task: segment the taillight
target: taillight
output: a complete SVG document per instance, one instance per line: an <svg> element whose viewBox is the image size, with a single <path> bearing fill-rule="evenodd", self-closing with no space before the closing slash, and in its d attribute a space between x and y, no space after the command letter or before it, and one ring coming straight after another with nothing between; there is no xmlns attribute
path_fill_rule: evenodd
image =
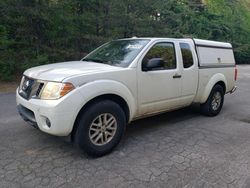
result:
<svg viewBox="0 0 250 188"><path fill-rule="evenodd" d="M234 76L235 82L237 80L238 74L238 70L236 66L235 67L235 72Z"/></svg>

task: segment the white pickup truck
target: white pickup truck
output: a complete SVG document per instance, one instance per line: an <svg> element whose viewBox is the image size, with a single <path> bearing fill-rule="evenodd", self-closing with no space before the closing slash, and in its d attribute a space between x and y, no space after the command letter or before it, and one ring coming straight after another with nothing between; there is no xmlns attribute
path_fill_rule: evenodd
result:
<svg viewBox="0 0 250 188"><path fill-rule="evenodd" d="M101 156L111 151L120 141L128 123L136 119L189 106L193 103L199 103L203 114L210 116L215 116L221 111L225 94L234 92L236 88L235 84L237 73L233 52L231 44L197 39L146 38L131 38L112 41L101 46L79 61L66 62L35 67L25 71L20 85L16 92L17 109L24 120L29 122L42 131L57 136L70 136L73 142L91 156Z"/></svg>

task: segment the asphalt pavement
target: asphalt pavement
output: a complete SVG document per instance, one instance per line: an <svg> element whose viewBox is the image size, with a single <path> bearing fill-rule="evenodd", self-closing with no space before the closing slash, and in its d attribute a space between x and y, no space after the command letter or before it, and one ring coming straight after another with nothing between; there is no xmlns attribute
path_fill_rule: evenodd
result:
<svg viewBox="0 0 250 188"><path fill-rule="evenodd" d="M239 70L238 89L235 93L226 96L224 106L220 115L212 118L200 115L196 107L187 108L134 122L128 126L124 139L115 151L104 157L94 159L87 156L65 140L42 132L26 124L19 116L16 110L15 93L0 93L0 187L95 187L105 188L116 187L188 187L216 187L220 188L229 187L235 188L239 187L250 188L250 66L238 66Z"/></svg>

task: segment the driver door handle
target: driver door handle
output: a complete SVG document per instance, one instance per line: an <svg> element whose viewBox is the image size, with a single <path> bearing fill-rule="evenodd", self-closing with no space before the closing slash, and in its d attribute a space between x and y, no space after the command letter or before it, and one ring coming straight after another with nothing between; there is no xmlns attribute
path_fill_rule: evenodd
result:
<svg viewBox="0 0 250 188"><path fill-rule="evenodd" d="M176 73L173 77L174 79L177 78L181 78L183 76Z"/></svg>

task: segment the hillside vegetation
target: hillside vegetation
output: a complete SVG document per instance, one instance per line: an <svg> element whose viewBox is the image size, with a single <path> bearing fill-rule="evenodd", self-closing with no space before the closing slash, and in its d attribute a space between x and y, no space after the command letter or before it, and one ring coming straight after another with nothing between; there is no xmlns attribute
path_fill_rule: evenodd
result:
<svg viewBox="0 0 250 188"><path fill-rule="evenodd" d="M25 69L33 66L56 62L79 59L92 50L101 44L109 40L134 36L143 37L192 37L230 42L233 44L237 63L250 63L250 0L207 0L203 1L195 0L123 0L42 0L5 0L0 2L0 79L5 80L10 80L14 78L16 73L21 73Z"/></svg>

